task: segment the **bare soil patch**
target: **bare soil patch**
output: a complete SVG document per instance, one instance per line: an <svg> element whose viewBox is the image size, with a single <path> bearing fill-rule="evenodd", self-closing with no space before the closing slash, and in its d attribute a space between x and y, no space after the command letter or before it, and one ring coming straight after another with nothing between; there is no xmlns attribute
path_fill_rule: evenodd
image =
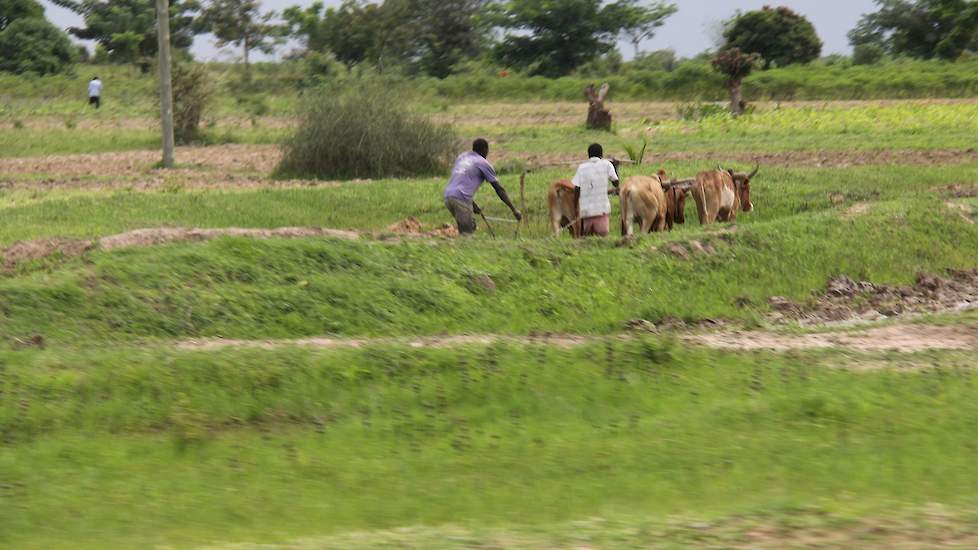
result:
<svg viewBox="0 0 978 550"><path fill-rule="evenodd" d="M939 349L950 350L963 350L978 349L978 326L893 325L855 332L788 335L762 331L736 332L718 332L693 336L688 339L694 342L714 348L749 351L762 350L785 351L791 350L841 347L859 351L874 352L895 351L908 353Z"/></svg>
<svg viewBox="0 0 978 550"><path fill-rule="evenodd" d="M232 228L215 229L185 228L166 228L140 229L99 239L98 244L101 249L110 251L125 248L143 247L182 242L196 242L210 240L225 236L254 238L255 239L327 237L348 240L356 240L360 236L358 232L312 227L291 227L268 229Z"/></svg>
<svg viewBox="0 0 978 550"><path fill-rule="evenodd" d="M941 188L940 191L945 195L952 198L965 198L978 197L978 182L974 183L962 183L952 184Z"/></svg>
<svg viewBox="0 0 978 550"><path fill-rule="evenodd" d="M3 268L10 269L21 263L59 255L67 258L79 256L97 245L93 241L87 240L63 238L49 238L36 240L16 242L0 252L3 257Z"/></svg>
<svg viewBox="0 0 978 550"><path fill-rule="evenodd" d="M845 275L831 278L828 283L826 292L807 304L799 304L781 297L771 297L770 302L773 312L768 318L775 323L797 322L802 325L814 325L860 321L874 321L914 314L961 311L978 308L978 269L966 270L950 270L946 277L918 274L913 285L907 286L878 285L865 281L855 281Z"/></svg>
<svg viewBox="0 0 978 550"><path fill-rule="evenodd" d="M58 175L59 178L76 176L95 177L145 175L160 159L160 153L155 150L137 150L131 151L73 155L58 155L5 159L0 159L0 174L39 173ZM201 147L179 147L175 153L180 169L165 172L170 175L203 168L209 168L222 171L243 172L266 174L273 170L282 155L277 145L243 145L232 144L228 145Z"/></svg>
<svg viewBox="0 0 978 550"><path fill-rule="evenodd" d="M442 224L435 228L426 230L421 221L414 217L409 217L387 227L387 232L397 235L414 236L441 237L458 237L458 231L456 227L449 224Z"/></svg>
<svg viewBox="0 0 978 550"><path fill-rule="evenodd" d="M695 162L701 161L715 167L716 162L739 163L746 165L756 162L763 166L777 166L819 168L841 168L874 165L899 165L932 166L978 162L978 149L940 149L936 150L832 150L814 151L808 150L775 152L705 151L656 152L651 163L666 161ZM505 151L501 155L501 162L517 159L531 167L570 163L579 160L579 155L571 153L529 154ZM624 152L616 152L614 156L621 158L628 158Z"/></svg>
<svg viewBox="0 0 978 550"><path fill-rule="evenodd" d="M551 334L524 337L483 334L481 335L467 335L390 338L331 338L327 337L277 340L197 339L180 342L177 347L181 349L210 351L231 348L275 349L286 347L305 347L329 349L342 348L360 348L370 345L403 345L415 348L445 348L463 345L516 344L540 344L568 348L594 341L593 337L574 335Z"/></svg>

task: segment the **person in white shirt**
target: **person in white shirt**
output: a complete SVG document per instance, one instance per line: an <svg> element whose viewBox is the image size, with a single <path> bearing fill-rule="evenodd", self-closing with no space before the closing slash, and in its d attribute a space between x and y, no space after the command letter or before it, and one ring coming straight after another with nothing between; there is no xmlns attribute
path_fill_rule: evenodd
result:
<svg viewBox="0 0 978 550"><path fill-rule="evenodd" d="M609 217L611 210L611 205L608 196L608 185L611 181L617 189L619 177L613 163L603 159L603 149L600 144L594 143L588 149L588 161L580 165L572 181L575 187L578 196L579 212L582 227L581 236L599 236L603 237L609 235Z"/></svg>
<svg viewBox="0 0 978 550"><path fill-rule="evenodd" d="M100 100L103 86L101 81L96 75L90 82L88 87L89 95L89 104L94 105L96 109L100 109Z"/></svg>

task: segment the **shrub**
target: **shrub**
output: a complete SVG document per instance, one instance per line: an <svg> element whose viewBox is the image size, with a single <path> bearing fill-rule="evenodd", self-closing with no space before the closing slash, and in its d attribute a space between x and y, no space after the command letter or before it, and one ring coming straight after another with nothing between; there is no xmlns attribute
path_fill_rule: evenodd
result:
<svg viewBox="0 0 978 550"><path fill-rule="evenodd" d="M200 124L203 114L214 94L214 88L210 80L208 72L203 65L186 63L184 64L174 64L172 78L174 105L174 133L177 143L185 144L197 141L201 138L200 131Z"/></svg>
<svg viewBox="0 0 978 550"><path fill-rule="evenodd" d="M15 20L0 32L0 71L19 73L34 73L42 75L59 73L71 66L76 60L77 53L66 34L43 18L29 18Z"/></svg>
<svg viewBox="0 0 978 550"><path fill-rule="evenodd" d="M283 158L276 171L280 177L308 177L326 179L401 177L434 175L445 171L456 149L457 136L451 127L434 123L425 117L411 113L402 96L393 89L362 82L341 92L323 88L310 92L299 108L299 124L295 132L283 142Z"/></svg>
<svg viewBox="0 0 978 550"><path fill-rule="evenodd" d="M853 64L858 65L874 65L880 62L884 56L885 52L882 46L872 43L856 45L853 51Z"/></svg>

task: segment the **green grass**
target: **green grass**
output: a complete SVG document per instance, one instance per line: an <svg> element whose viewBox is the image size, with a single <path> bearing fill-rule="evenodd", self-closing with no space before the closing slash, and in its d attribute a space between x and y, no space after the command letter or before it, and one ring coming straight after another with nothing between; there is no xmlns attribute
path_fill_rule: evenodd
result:
<svg viewBox="0 0 978 550"><path fill-rule="evenodd" d="M973 431L978 393L973 369L864 373L812 367L814 354L793 359L685 351L664 341L592 346L570 351L531 347L419 350L381 348L342 352L303 351L192 353L148 349L4 354L4 446L0 451L0 469L6 486L0 541L12 547L131 547L163 544L179 547L241 540L280 541L303 536L418 525L462 524L485 528L544 525L599 515L612 518L687 513L706 519L811 506L862 516L933 502L956 506L974 506Z"/></svg>
<svg viewBox="0 0 978 550"><path fill-rule="evenodd" d="M737 546L759 531L785 546L839 533L851 547L916 541L920 547L939 543L951 524L964 542L974 533L978 478L973 466L978 399L973 351L872 355L842 350L753 354L711 351L665 338L597 341L578 347L505 343L422 349L374 343L359 349L183 350L176 343L195 337L264 338L563 332L617 335L629 319L724 318L741 327L762 324L772 294L805 302L837 273L880 283L907 283L918 273L976 267L978 227L945 206L944 185L978 181L978 164L870 166L828 169L765 166L752 186L756 212L739 216L736 230L700 227L693 216L676 232L642 237L635 242L552 240L544 223L546 185L573 169L533 172L527 179L528 228L517 241L506 224L495 224L501 238L339 241L330 239L256 240L237 238L41 259L0 271L0 548L186 548L244 541L289 543L302 547L654 547ZM377 232L411 215L432 227L450 220L440 201L443 179L393 180L286 189L185 190L181 178L224 178L219 169L168 174L166 191L137 191L146 174L126 174L133 190L61 189L57 172L2 175L13 187L0 189L0 244L53 237L95 238L137 228L167 226L236 227L324 226ZM690 123L664 122L652 141L650 171L656 151L960 147L977 130L973 106L786 110ZM151 148L151 131L0 131L2 156ZM499 151L574 152L598 138L611 150L638 130L633 124L614 137L554 126L513 129L503 124L485 128ZM694 240L712 244L717 254L678 258L667 249ZM663 164L671 174L691 175L727 158ZM507 214L488 188L477 198L494 217ZM236 139L271 142L280 135L273 130L235 133ZM974 323L972 313L923 319L935 323ZM44 337L45 350L19 344L34 334ZM472 281L488 274L497 286L492 293ZM516 176L503 178L513 197L519 196ZM866 364L894 369L839 369ZM952 199L978 208L978 199ZM935 517L933 502L949 512Z"/></svg>
<svg viewBox="0 0 978 550"><path fill-rule="evenodd" d="M377 231L412 215L431 227L452 221L440 198L445 181L440 178L415 180L383 180L317 188L200 191L179 189L180 176L173 176L173 189L167 192L113 191L86 192L53 190L33 191L0 191L0 202L5 222L0 228L0 243L56 236L97 237L139 228L163 226L246 227L317 226ZM738 217L741 226L783 220L801 214L843 210L855 203L896 201L914 209L922 201L939 211L937 188L947 184L978 181L978 164L919 167L907 166L873 166L839 169L764 167L752 187L752 195L758 211ZM531 218L528 235L540 238L551 232L546 217L546 189L550 182L571 176L573 168L532 173L526 179L526 209ZM689 176L712 166L703 163L673 162L623 169L624 176L650 172L662 166L671 174ZM511 217L489 186L485 186L477 199L492 217ZM672 236L700 232L692 201L688 201L688 224ZM510 174L501 178L519 207L519 177ZM515 227L498 223L496 229L507 233ZM843 204L833 204L832 195L842 195ZM201 177L195 172L187 177Z"/></svg>

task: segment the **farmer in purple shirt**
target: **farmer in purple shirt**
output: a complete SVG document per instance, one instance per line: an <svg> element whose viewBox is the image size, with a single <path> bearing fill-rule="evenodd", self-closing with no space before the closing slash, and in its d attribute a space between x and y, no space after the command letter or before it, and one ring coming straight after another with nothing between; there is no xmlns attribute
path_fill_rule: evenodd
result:
<svg viewBox="0 0 978 550"><path fill-rule="evenodd" d="M457 158L450 180L444 191L445 205L456 220L460 234L473 234L476 228L474 214L481 214L481 209L472 199L484 181L489 182L499 197L511 210L517 221L522 219L521 213L514 207L505 190L498 181L494 168L488 161L489 145L487 141L481 138L474 141L472 152L464 153Z"/></svg>

